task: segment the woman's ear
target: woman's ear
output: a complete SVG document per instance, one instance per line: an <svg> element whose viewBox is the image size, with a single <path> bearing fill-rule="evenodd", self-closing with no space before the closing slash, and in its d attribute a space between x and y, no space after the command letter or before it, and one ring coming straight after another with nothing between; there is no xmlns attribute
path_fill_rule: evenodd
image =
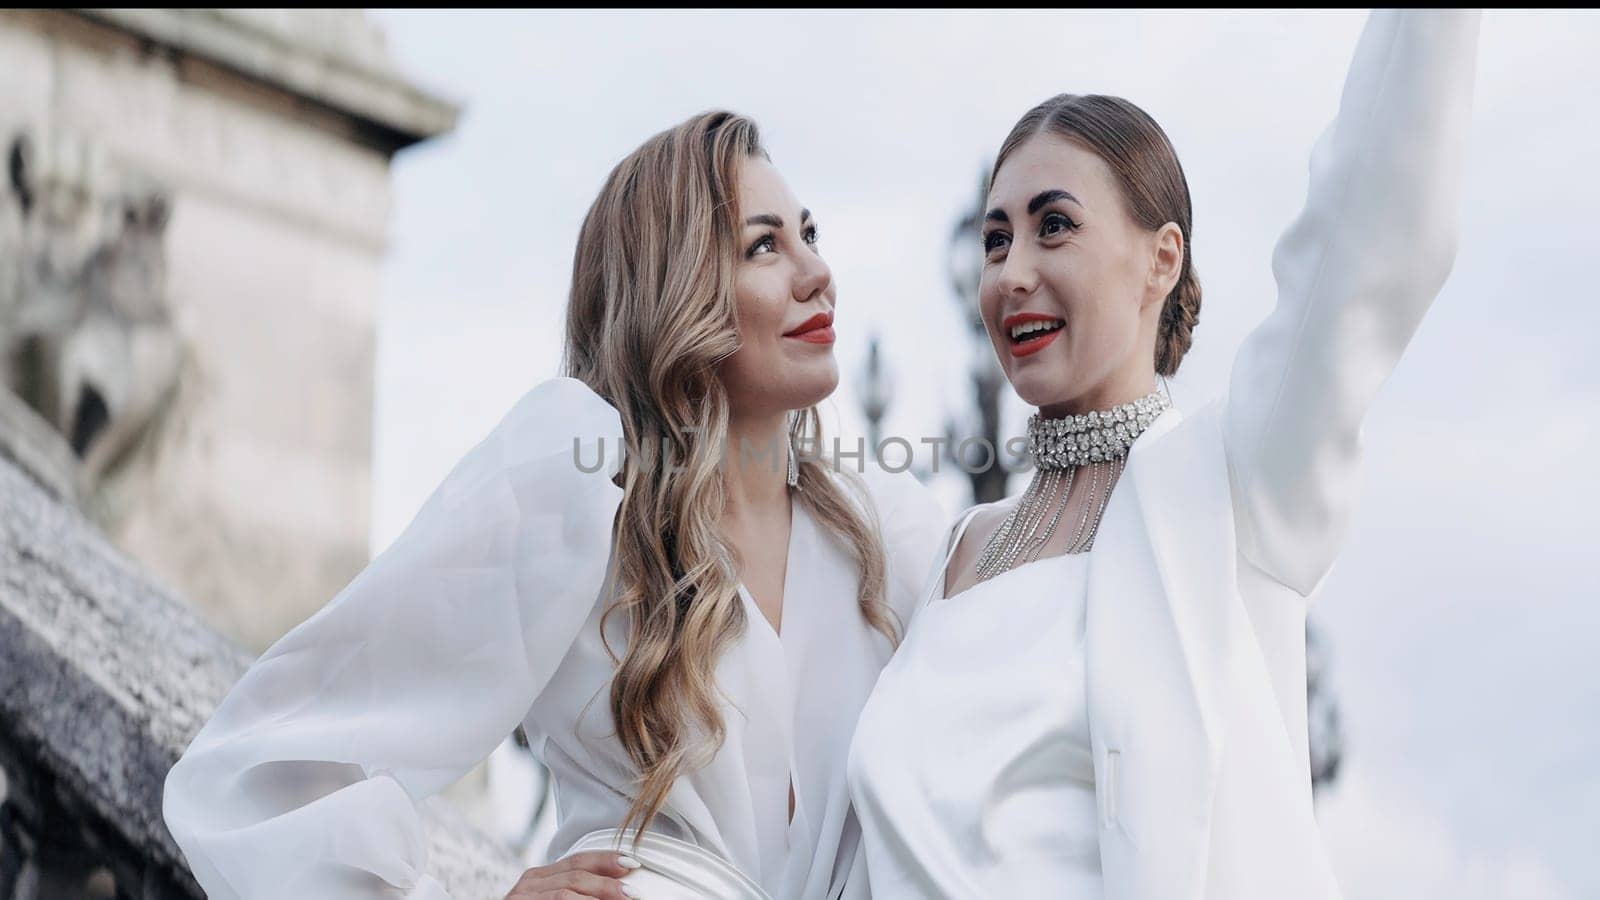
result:
<svg viewBox="0 0 1600 900"><path fill-rule="evenodd" d="M1151 246L1150 265L1143 305L1163 303L1177 284L1182 272L1182 265L1185 251L1184 240L1180 227L1176 223L1168 222L1155 232Z"/></svg>

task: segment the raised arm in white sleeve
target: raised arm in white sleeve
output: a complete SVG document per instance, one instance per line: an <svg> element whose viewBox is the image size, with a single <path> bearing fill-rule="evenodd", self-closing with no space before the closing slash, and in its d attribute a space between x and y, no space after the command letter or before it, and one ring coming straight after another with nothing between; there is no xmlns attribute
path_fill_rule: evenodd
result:
<svg viewBox="0 0 1600 900"><path fill-rule="evenodd" d="M1382 383L1388 378L1454 263L1463 163L1475 70L1480 13L1473 11L1373 11L1359 40L1335 119L1312 150L1307 205L1281 237L1272 258L1279 298L1275 310L1247 337L1233 365L1224 427L1231 470L1240 551L1249 561L1302 595L1310 595L1322 580L1343 541L1358 490L1361 422Z"/></svg>
<svg viewBox="0 0 1600 900"><path fill-rule="evenodd" d="M621 491L610 480L620 465L621 429L617 412L576 379L556 379L535 387L443 481L401 537L324 608L273 645L240 679L167 777L164 808L167 824L202 887L211 898L446 897L443 887L426 873L426 845L416 802L444 788L488 755L519 723L575 638L602 591ZM590 473L597 460L596 440L602 438L606 464ZM575 459L574 437L583 441L582 459Z"/></svg>

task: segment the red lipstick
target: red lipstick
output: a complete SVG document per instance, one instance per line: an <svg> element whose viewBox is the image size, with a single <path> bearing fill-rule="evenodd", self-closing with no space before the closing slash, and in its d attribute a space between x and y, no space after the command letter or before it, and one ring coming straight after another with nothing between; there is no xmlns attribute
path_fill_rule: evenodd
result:
<svg viewBox="0 0 1600 900"><path fill-rule="evenodd" d="M784 334L784 336L812 343L823 344L832 344L836 338L832 327L833 313L829 311L813 315L796 328Z"/></svg>
<svg viewBox="0 0 1600 900"><path fill-rule="evenodd" d="M1028 312L1021 312L1006 317L1001 324L1013 357L1024 357L1037 353L1054 342L1064 328L1064 321L1060 317ZM1013 335L1016 328L1035 323L1042 323L1048 327L1031 329L1019 335Z"/></svg>

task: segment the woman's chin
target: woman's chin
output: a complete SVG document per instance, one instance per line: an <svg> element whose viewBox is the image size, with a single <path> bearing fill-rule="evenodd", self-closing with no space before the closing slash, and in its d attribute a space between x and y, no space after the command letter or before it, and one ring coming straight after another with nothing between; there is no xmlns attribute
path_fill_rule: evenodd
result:
<svg viewBox="0 0 1600 900"><path fill-rule="evenodd" d="M837 365L830 365L826 367L818 367L813 370L794 372L784 383L788 401L785 405L792 410L806 409L819 403L831 396L837 388L840 380Z"/></svg>
<svg viewBox="0 0 1600 900"><path fill-rule="evenodd" d="M1017 374L1011 381L1012 388L1019 398L1032 407L1044 407L1058 404L1068 395L1066 378L1050 378L1047 373L1040 371L1026 371Z"/></svg>

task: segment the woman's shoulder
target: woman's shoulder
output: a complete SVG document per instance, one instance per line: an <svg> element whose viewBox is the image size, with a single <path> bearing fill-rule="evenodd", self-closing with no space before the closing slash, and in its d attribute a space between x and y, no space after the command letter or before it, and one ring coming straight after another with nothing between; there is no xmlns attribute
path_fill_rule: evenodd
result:
<svg viewBox="0 0 1600 900"><path fill-rule="evenodd" d="M622 492L612 479L621 468L623 455L622 425L618 412L583 381L565 377L546 380L527 390L489 431L452 469L425 503L410 531L432 523L451 531L459 528L460 516L470 511L471 519L505 523L524 522L530 515L548 519L553 515L571 528L578 522L604 521L606 533Z"/></svg>
<svg viewBox="0 0 1600 900"><path fill-rule="evenodd" d="M951 524L948 536L948 552L954 552L960 544L970 538L985 537L993 533L1011 512L1017 501L1017 495L1012 495L993 501L973 505L964 510Z"/></svg>
<svg viewBox="0 0 1600 900"><path fill-rule="evenodd" d="M970 528L973 523L979 523L990 518L998 517L1003 518L1017 502L1018 495L1010 495L1000 499L972 505L963 510L955 520L956 526L966 522Z"/></svg>
<svg viewBox="0 0 1600 900"><path fill-rule="evenodd" d="M620 415L614 407L583 381L569 377L554 377L538 384L524 392L475 452L491 450L484 462L492 466L517 466L540 460L551 463L552 474L597 475L608 479L622 468L623 431Z"/></svg>
<svg viewBox="0 0 1600 900"><path fill-rule="evenodd" d="M877 465L865 465L859 473L844 469L835 472L835 477L855 478L859 480L864 495L875 506L875 511L886 524L892 518L898 521L913 519L930 519L943 520L948 518L948 512L934 491L909 471L896 472Z"/></svg>
<svg viewBox="0 0 1600 900"><path fill-rule="evenodd" d="M622 425L618 411L591 387L579 379L563 376L548 379L528 389L503 417L493 434L518 442L533 442L542 447L557 445L583 450L601 439L621 449Z"/></svg>
<svg viewBox="0 0 1600 900"><path fill-rule="evenodd" d="M869 507L870 517L878 523L891 579L912 587L923 577L942 550L951 519L949 511L934 491L909 471L893 471L874 464L868 464L857 469L827 466L834 479L852 486L858 499Z"/></svg>

